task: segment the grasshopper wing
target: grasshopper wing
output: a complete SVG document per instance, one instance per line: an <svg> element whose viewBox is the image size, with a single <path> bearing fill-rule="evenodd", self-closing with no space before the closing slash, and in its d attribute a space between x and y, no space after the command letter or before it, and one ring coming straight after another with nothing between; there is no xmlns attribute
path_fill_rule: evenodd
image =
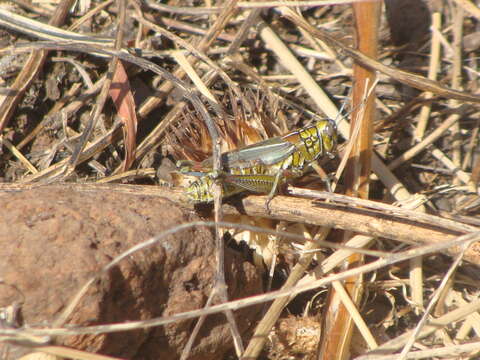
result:
<svg viewBox="0 0 480 360"><path fill-rule="evenodd" d="M245 147L240 149L230 151L222 154L222 163L225 169L238 168L244 168L259 164L266 165L273 165L285 159L295 151L295 145L290 142L286 141L280 137L275 137ZM213 165L212 158L208 158L202 162L202 169L211 169Z"/></svg>
<svg viewBox="0 0 480 360"><path fill-rule="evenodd" d="M222 162L227 169L234 168L244 168L259 164L269 166L277 163L285 159L295 151L295 145L278 137L277 138L273 138L236 150L222 154Z"/></svg>

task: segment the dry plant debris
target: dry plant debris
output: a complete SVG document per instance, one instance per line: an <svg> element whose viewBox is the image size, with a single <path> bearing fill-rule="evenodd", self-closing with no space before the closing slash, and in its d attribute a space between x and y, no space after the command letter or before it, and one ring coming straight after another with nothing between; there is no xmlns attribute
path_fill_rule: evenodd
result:
<svg viewBox="0 0 480 360"><path fill-rule="evenodd" d="M283 296L258 320L263 338L241 331L247 356L273 359L326 358L317 352L337 334L325 332L325 312L335 311L327 305L328 290L342 293L342 279L363 273L359 303L349 302L349 295L342 298L356 325L346 358L369 359L454 357L473 358L479 354L479 285L480 245L471 242L478 239L480 202L477 187L480 176L478 59L480 54L479 9L475 2L463 0L433 1L385 0L378 40L378 60L367 57L356 49L356 35L351 5L347 0L320 6L322 2L275 3L173 1L162 3L151 0L131 1L14 0L0 3L0 124L2 149L0 167L4 199L9 191L26 192L45 183L59 183L59 188L113 193L140 204L143 196L160 196L211 218L210 206L192 208L180 188L158 187L159 179L182 182L171 163L180 159L199 161L211 156L216 141L210 136L216 128L223 152L286 133L325 116L336 120L344 143L337 159L321 164L327 174L336 172L336 194L324 193L320 176L312 172L288 189L289 196L275 196L268 215L264 209L265 196L248 195L222 205L223 219L242 225L228 232L228 238L247 242L255 249L254 262L266 274L265 291L287 285L292 289L208 308L202 314L237 309ZM357 140L349 128L349 114L361 111L361 105L350 103L354 62L378 74L372 95L376 108L372 139L373 149L369 201L343 196L347 182L342 172L345 158ZM70 336L66 329L47 329L50 324L9 321L13 303L2 303L6 320L2 320L0 340L31 345L44 335L55 345L54 336ZM342 265L355 247L364 249L365 262L345 272ZM18 235L16 220L11 221L4 243ZM124 357L139 355L96 348L105 355ZM355 233L341 246L342 229ZM179 319L174 317L154 320L155 326ZM89 328L90 335L112 329ZM274 231L286 231L298 236L293 239ZM261 227L264 231L254 231L246 225ZM75 226L66 218L63 227ZM202 312L184 315L194 319ZM80 358L100 354L76 354ZM42 345L51 354L57 350ZM35 196L46 198L41 190ZM422 254L422 261L411 260ZM174 359L181 351L171 352Z"/></svg>

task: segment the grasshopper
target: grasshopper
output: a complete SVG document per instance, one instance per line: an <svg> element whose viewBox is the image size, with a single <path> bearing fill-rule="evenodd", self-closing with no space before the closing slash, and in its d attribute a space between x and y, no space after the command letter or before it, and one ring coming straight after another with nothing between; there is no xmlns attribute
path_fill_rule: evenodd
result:
<svg viewBox="0 0 480 360"><path fill-rule="evenodd" d="M197 178L186 189L187 195L192 202L196 203L209 202L213 201L213 194L210 190L215 178L220 177L222 181L223 196L226 197L246 191L261 193L269 193L269 199L273 198L280 183L284 182L288 179L297 178L303 175L308 166L313 162L323 156L333 157L337 143L337 132L335 122L331 120L321 120L312 125L291 132L285 135L268 139L242 148L221 154L222 165L221 174L214 174L212 168L212 159L210 158L198 163L184 160L177 162L180 172Z"/></svg>

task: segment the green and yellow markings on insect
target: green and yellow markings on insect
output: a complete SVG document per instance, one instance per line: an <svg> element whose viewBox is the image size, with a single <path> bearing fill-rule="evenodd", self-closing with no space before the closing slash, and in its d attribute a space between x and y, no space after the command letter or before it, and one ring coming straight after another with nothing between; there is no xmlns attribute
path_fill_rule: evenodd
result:
<svg viewBox="0 0 480 360"><path fill-rule="evenodd" d="M194 203L213 202L212 186L216 178L220 178L222 185L223 196L227 197L246 191L258 193L268 193L270 198L274 196L280 184L289 179L301 177L311 163L324 156L333 157L337 144L337 130L334 120L321 120L312 125L291 132L285 135L268 139L242 148L221 154L222 168L219 174L213 172L212 158L209 158L202 162L193 162L185 160L177 162L179 172L193 177L193 181L185 188L188 199Z"/></svg>

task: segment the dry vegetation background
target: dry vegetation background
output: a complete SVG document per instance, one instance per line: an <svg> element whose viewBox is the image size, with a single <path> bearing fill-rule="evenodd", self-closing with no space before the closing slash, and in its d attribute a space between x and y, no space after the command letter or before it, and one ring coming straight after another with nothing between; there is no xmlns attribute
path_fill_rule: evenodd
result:
<svg viewBox="0 0 480 360"><path fill-rule="evenodd" d="M177 358L344 359L476 358L480 357L479 237L479 89L480 9L474 0L433 1L335 2L320 6L321 1L290 3L173 1L15 0L0 3L0 124L2 148L0 166L3 211L0 220L0 334L2 358L19 358L32 351L42 358L104 359L108 358L163 359ZM274 197L268 215L264 207L266 196L251 195L230 199L214 211L217 217L240 224L226 234L225 273L230 303L201 311L211 294L216 280L214 232L198 221L213 219L212 205L194 206L187 201L173 163L178 159L203 160L212 154L211 124L215 123L223 152L287 133L326 116L337 121L341 142L338 156L289 186L288 194ZM333 174L335 193L321 191L325 173ZM208 314L198 332L195 327L199 315ZM238 336L235 347L230 334Z"/></svg>

